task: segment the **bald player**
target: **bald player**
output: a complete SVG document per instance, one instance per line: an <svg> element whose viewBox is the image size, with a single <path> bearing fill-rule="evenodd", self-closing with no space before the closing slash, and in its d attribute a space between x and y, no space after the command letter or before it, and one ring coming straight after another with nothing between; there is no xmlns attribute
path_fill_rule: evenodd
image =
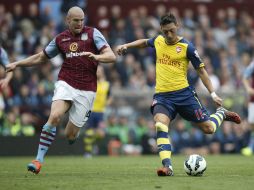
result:
<svg viewBox="0 0 254 190"><path fill-rule="evenodd" d="M73 7L68 10L66 21L68 26L68 29L58 35L47 45L43 51L20 61L14 62L6 65L6 72L12 72L17 67L35 66L43 63L59 54L61 54L63 58L63 63L61 67L55 87L54 95L52 100L51 111L47 122L42 128L38 150L38 152L35 160L28 164L27 169L36 174L40 173L41 166L44 160L44 157L55 138L56 133L56 129L59 124L60 120L66 112L69 112L69 120L65 128L65 134L70 144L74 143L78 135L81 128L89 118L97 87L97 80L96 73L99 62L104 63L110 63L115 62L116 57L102 34L95 28L84 26L84 20L85 16L83 10L78 7Z"/></svg>
<svg viewBox="0 0 254 190"><path fill-rule="evenodd" d="M187 120L192 122L201 129L204 133L209 134L215 133L216 129L220 126L223 120L240 123L241 119L237 113L231 112L222 107L222 99L216 95L213 86L205 69L205 65L200 58L197 51L193 45L182 37L177 35L178 24L174 15L173 14L169 14L162 17L160 23L162 34L150 39L142 39L129 43L118 46L117 51L119 55L124 54L128 48L140 48L151 47L155 50L156 58L156 81L155 92L151 109L154 118L156 131L157 131L157 145L162 164L162 167L157 170L157 176L173 176L173 169L171 161L171 146L168 135L169 127L170 122L179 114ZM187 78L187 72L189 61L190 61L207 89L210 93L213 100L218 107L215 114L209 115L205 108L201 103L196 93L194 88L189 85Z"/></svg>

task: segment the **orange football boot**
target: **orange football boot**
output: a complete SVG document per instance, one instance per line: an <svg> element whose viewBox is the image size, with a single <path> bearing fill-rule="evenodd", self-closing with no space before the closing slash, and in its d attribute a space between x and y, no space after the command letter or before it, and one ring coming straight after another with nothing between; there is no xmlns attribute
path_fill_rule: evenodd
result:
<svg viewBox="0 0 254 190"><path fill-rule="evenodd" d="M33 160L32 162L27 165L28 172L29 171L30 171L36 174L38 174L40 171L42 164L37 160Z"/></svg>

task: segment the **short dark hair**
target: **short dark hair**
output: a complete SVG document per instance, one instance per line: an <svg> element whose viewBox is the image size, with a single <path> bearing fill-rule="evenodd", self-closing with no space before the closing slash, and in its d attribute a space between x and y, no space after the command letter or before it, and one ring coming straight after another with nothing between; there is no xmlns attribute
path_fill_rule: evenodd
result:
<svg viewBox="0 0 254 190"><path fill-rule="evenodd" d="M177 24L177 21L175 16L171 13L170 13L168 14L167 14L161 17L160 24L160 25L164 25L172 23Z"/></svg>

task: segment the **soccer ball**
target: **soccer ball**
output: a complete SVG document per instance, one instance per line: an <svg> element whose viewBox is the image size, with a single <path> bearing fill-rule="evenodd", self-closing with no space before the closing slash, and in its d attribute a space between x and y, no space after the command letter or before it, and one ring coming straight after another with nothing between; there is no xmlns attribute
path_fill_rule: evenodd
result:
<svg viewBox="0 0 254 190"><path fill-rule="evenodd" d="M206 162L206 160L202 156L195 154L193 154L189 156L184 162L184 169L187 174L191 176L202 176L207 167Z"/></svg>

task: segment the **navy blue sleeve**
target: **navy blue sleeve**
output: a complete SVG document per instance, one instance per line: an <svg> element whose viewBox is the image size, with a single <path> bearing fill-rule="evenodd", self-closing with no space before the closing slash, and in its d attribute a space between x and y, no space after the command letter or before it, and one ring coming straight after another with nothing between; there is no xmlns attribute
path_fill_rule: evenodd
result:
<svg viewBox="0 0 254 190"><path fill-rule="evenodd" d="M197 69L204 66L204 64L201 59L198 53L198 52L194 46L190 43L188 43L187 52L187 57L191 62L194 68Z"/></svg>
<svg viewBox="0 0 254 190"><path fill-rule="evenodd" d="M154 42L157 37L158 36L151 38L147 41L147 45L154 48L155 47Z"/></svg>

